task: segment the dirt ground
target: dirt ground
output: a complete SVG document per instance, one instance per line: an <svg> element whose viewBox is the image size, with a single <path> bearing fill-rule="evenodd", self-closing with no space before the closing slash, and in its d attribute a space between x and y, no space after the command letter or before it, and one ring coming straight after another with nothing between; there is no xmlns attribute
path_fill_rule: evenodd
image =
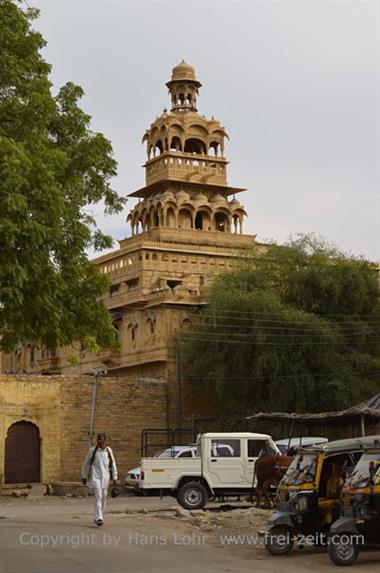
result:
<svg viewBox="0 0 380 573"><path fill-rule="evenodd" d="M132 571L136 573L148 571L162 572L179 571L185 573L201 573L205 571L275 573L335 572L339 571L330 561L323 549L307 546L302 550L295 548L289 556L273 557L263 548L263 539L257 533L266 529L270 510L258 510L247 503L209 504L206 510L192 513L182 510L173 499L127 497L109 498L104 526L97 529L92 520L93 498L63 498L46 496L38 501L29 501L24 498L0 498L0 573L57 573L76 572L107 573ZM380 569L380 552L366 551L361 554L358 563L348 569L352 572L373 573Z"/></svg>

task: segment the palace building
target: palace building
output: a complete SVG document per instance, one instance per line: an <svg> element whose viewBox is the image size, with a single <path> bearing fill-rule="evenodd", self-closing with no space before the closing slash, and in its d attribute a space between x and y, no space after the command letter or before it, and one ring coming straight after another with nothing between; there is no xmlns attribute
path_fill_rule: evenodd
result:
<svg viewBox="0 0 380 573"><path fill-rule="evenodd" d="M95 355L78 348L60 348L52 353L34 344L30 344L3 358L3 372L9 374L44 374L76 376L95 368L106 370L109 377L143 378L158 379L167 385L168 426L188 425L190 415L197 409L195 404L186 405L186 382L181 377L176 337L190 322L193 309L205 305L208 286L215 275L230 269L242 251L255 245L255 236L243 234L244 219L248 215L238 198L244 189L228 185L227 173L228 163L225 153L227 131L215 117L208 119L198 112L198 96L201 85L192 66L183 61L172 70L171 80L167 82L171 103L171 111L165 111L152 123L143 136L147 149L147 159L145 165L145 185L128 196L139 200L127 216L132 235L120 241L118 249L97 258L93 261L112 282L105 303L110 313L120 341L120 352L103 351ZM73 365L72 353L77 353L78 363Z"/></svg>

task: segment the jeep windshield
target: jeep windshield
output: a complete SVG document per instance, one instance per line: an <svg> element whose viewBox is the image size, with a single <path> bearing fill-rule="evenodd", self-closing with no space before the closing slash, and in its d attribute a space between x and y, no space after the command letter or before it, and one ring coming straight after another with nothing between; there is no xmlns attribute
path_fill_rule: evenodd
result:
<svg viewBox="0 0 380 573"><path fill-rule="evenodd" d="M345 487L353 489L359 489L364 488L370 485L380 485L380 453L378 454L363 454L359 461L356 465L351 475L346 482Z"/></svg>
<svg viewBox="0 0 380 573"><path fill-rule="evenodd" d="M289 467L282 481L282 483L288 486L294 486L306 483L313 483L316 475L317 461L317 454L298 454Z"/></svg>

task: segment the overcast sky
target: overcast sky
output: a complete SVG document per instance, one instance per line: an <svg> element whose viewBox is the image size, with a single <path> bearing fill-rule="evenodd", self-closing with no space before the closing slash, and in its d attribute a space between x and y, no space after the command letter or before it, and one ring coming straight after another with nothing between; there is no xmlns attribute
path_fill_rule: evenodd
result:
<svg viewBox="0 0 380 573"><path fill-rule="evenodd" d="M256 235L259 242L273 239L280 242L295 232L316 232L347 252L374 260L380 260L380 198L378 179L378 105L379 15L376 1L321 0L221 2L77 0L28 0L29 5L40 8L41 16L35 24L48 43L43 56L53 65L52 80L56 88L70 80L82 86L86 94L82 102L83 109L93 117L92 128L103 133L111 140L119 166L114 188L124 196L144 185L145 146L141 145L142 134L170 102L164 83L170 79L171 68L183 58L194 66L202 85L198 102L199 113L208 116L214 115L226 128L230 136L225 152L229 162L229 184L247 188L239 197L249 214L244 231ZM125 216L135 202L129 200L123 215L103 218L100 206L94 210L102 229L117 239L130 235Z"/></svg>

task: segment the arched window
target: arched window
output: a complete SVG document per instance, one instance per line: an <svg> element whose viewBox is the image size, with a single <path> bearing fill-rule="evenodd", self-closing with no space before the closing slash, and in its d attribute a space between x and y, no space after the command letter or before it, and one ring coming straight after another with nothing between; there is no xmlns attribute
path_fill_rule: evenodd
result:
<svg viewBox="0 0 380 573"><path fill-rule="evenodd" d="M173 227L175 226L175 216L174 209L171 207L170 206L167 210L166 217L166 226Z"/></svg>
<svg viewBox="0 0 380 573"><path fill-rule="evenodd" d="M238 215L234 215L233 217L234 233L237 234L238 232L239 221L239 217Z"/></svg>
<svg viewBox="0 0 380 573"><path fill-rule="evenodd" d="M197 212L195 220L195 228L201 230L206 230L206 231L211 229L211 225L209 213L206 211L201 210Z"/></svg>
<svg viewBox="0 0 380 573"><path fill-rule="evenodd" d="M210 143L209 148L209 155L211 155L211 150L213 150L215 158L216 157L218 156L219 144L218 142L214 141Z"/></svg>
<svg viewBox="0 0 380 573"><path fill-rule="evenodd" d="M173 149L177 151L182 151L182 147L180 138L176 136L174 136L171 141L170 148L171 149Z"/></svg>
<svg viewBox="0 0 380 573"><path fill-rule="evenodd" d="M187 209L182 209L179 211L178 218L178 227L183 228L192 228L192 217L190 211Z"/></svg>
<svg viewBox="0 0 380 573"><path fill-rule="evenodd" d="M113 324L114 330L115 328L115 333L117 341L121 341L121 335L122 319L123 318L119 317L115 319L114 318Z"/></svg>
<svg viewBox="0 0 380 573"><path fill-rule="evenodd" d="M154 335L155 334L156 318L153 316L149 316L147 320L147 328L148 332L150 335Z"/></svg>
<svg viewBox="0 0 380 573"><path fill-rule="evenodd" d="M157 140L155 146L156 149L157 147L161 155L163 152L163 144L161 140Z"/></svg>
<svg viewBox="0 0 380 573"><path fill-rule="evenodd" d="M136 341L138 324L136 323L130 323L128 326L128 332L130 333L131 339L133 343Z"/></svg>
<svg viewBox="0 0 380 573"><path fill-rule="evenodd" d="M206 148L205 144L202 140L195 138L189 138L191 139L187 139L185 143L185 147L184 151L190 153L202 154L206 154Z"/></svg>
<svg viewBox="0 0 380 573"><path fill-rule="evenodd" d="M215 215L215 227L216 231L225 232L229 232L229 225L228 218L226 214L222 212L217 212Z"/></svg>

